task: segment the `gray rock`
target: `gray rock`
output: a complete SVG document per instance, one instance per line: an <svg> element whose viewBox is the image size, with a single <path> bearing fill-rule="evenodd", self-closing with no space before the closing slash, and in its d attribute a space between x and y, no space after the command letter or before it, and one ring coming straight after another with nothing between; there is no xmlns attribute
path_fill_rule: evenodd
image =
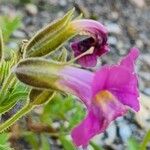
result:
<svg viewBox="0 0 150 150"><path fill-rule="evenodd" d="M128 124L123 118L120 118L116 121L118 122L119 132L120 136L125 143L127 141L130 136L131 138L132 132Z"/></svg>
<svg viewBox="0 0 150 150"><path fill-rule="evenodd" d="M61 6L66 6L67 5L67 1L65 0L60 0L59 2Z"/></svg>
<svg viewBox="0 0 150 150"><path fill-rule="evenodd" d="M147 95L149 95L150 97L150 86L149 88L145 88L143 92Z"/></svg>
<svg viewBox="0 0 150 150"><path fill-rule="evenodd" d="M9 42L8 47L12 49L16 49L18 47L17 43L13 42Z"/></svg>
<svg viewBox="0 0 150 150"><path fill-rule="evenodd" d="M106 24L108 31L108 32L116 34L121 34L122 31L121 30L120 26L118 24L114 23L108 23Z"/></svg>
<svg viewBox="0 0 150 150"><path fill-rule="evenodd" d="M29 13L31 15L36 15L38 13L38 9L37 9L36 5L32 4L27 4L25 7L25 8L28 14Z"/></svg>
<svg viewBox="0 0 150 150"><path fill-rule="evenodd" d="M142 47L143 49L144 44L142 40L138 39L137 41L136 39L136 46L141 49Z"/></svg>
<svg viewBox="0 0 150 150"><path fill-rule="evenodd" d="M111 145L114 141L117 136L116 133L116 127L114 122L112 122L107 129L108 138L105 140L105 142L107 145Z"/></svg>
<svg viewBox="0 0 150 150"><path fill-rule="evenodd" d="M13 33L13 37L16 38L21 38L21 39L26 37L25 33L19 30L17 30Z"/></svg>
<svg viewBox="0 0 150 150"><path fill-rule="evenodd" d="M144 79L150 82L150 73L148 72L139 72L140 76Z"/></svg>
<svg viewBox="0 0 150 150"><path fill-rule="evenodd" d="M108 37L108 43L112 45L116 45L117 43L117 38L113 36L109 36L111 37Z"/></svg>
<svg viewBox="0 0 150 150"><path fill-rule="evenodd" d="M142 53L141 58L144 63L147 63L145 64L150 66L150 54L143 54Z"/></svg>

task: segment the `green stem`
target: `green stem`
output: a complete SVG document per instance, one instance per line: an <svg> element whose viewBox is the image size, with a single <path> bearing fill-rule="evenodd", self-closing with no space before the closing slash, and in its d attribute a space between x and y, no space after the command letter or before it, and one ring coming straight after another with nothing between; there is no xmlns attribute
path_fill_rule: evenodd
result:
<svg viewBox="0 0 150 150"><path fill-rule="evenodd" d="M148 142L150 142L150 129L146 134L141 144L141 150L146 150L146 145L147 147Z"/></svg>
<svg viewBox="0 0 150 150"><path fill-rule="evenodd" d="M2 132L8 128L12 125L19 119L30 111L35 107L33 106L28 104L26 105L13 116L5 122L0 125L0 132Z"/></svg>

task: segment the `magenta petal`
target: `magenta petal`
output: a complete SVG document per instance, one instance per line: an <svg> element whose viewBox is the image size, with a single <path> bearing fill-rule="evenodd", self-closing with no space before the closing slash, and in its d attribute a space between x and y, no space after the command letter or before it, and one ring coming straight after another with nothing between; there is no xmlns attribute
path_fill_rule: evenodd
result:
<svg viewBox="0 0 150 150"><path fill-rule="evenodd" d="M88 50L93 46L94 48L95 41L94 39L90 37L80 41L76 41L72 43L71 44L71 48L73 49L75 57L80 55L87 51ZM81 66L86 67L94 67L96 65L97 61L97 56L98 56L97 52L98 50L95 47L92 54L87 54L78 59L78 62ZM100 47L99 45L99 48L101 52L101 56L104 53L106 53L105 49L103 49L101 50Z"/></svg>
<svg viewBox="0 0 150 150"><path fill-rule="evenodd" d="M132 94L126 92L118 91L117 92L113 91L112 92L113 94L117 96L120 101L124 104L129 106L135 110L135 111L139 111L140 106L139 105L139 101L137 97L139 96Z"/></svg>
<svg viewBox="0 0 150 150"><path fill-rule="evenodd" d="M134 71L134 65L135 61L139 55L139 50L136 48L132 48L127 56L122 59L120 63L120 65L122 65L126 67L132 71Z"/></svg>
<svg viewBox="0 0 150 150"><path fill-rule="evenodd" d="M82 57L78 60L79 64L80 64L84 67L92 67L96 66L97 60L97 56L93 54L91 55L87 55L83 57Z"/></svg>
<svg viewBox="0 0 150 150"><path fill-rule="evenodd" d="M100 22L89 19L78 19L80 20L76 20L72 21L72 24L74 24L74 28L75 27L82 31L87 31L94 34L100 34L98 33L108 34L108 32L105 26L102 24Z"/></svg>
<svg viewBox="0 0 150 150"><path fill-rule="evenodd" d="M100 133L104 132L105 130L111 122L112 121L118 117L123 115L127 111L125 107L119 101L115 100L111 100L106 104L106 107L104 107L101 105L92 105L88 114L84 120L78 126L74 128L71 134L71 135L76 146L84 146L88 145L89 142L91 138Z"/></svg>
<svg viewBox="0 0 150 150"><path fill-rule="evenodd" d="M130 78L130 76L133 74L128 73L130 72L123 67L121 66L105 66L100 69L100 70L96 72L93 82L93 96L100 91L103 90L114 89L112 90L120 89L120 87L123 87L131 81Z"/></svg>
<svg viewBox="0 0 150 150"><path fill-rule="evenodd" d="M72 42L70 45L74 52L75 57L76 56L79 56L81 53L82 55L82 53L79 48L78 45L79 41L74 41L76 42Z"/></svg>
<svg viewBox="0 0 150 150"><path fill-rule="evenodd" d="M93 47L93 53L91 54L86 54L80 58L78 59L78 63L84 67L93 67L95 66L97 62L97 58L102 55L108 52L109 50L109 48L107 44L105 42L103 46L102 43L98 43L98 41L94 41L96 40L92 38L88 38L80 41L76 41L72 43L71 44L71 48L72 48L74 52L74 56L76 57L82 54L88 50L92 47Z"/></svg>
<svg viewBox="0 0 150 150"><path fill-rule="evenodd" d="M132 108L136 111L140 110L139 109L139 105L138 96L139 98L138 89L138 84L136 75L131 72L125 68L121 66L114 66L110 67L106 66L107 67L103 67L100 71L99 70L96 74L94 78L93 87L93 95L95 95L98 91L103 90L108 90L115 94L120 101L121 102L126 105L130 106ZM102 84L97 84L100 83Z"/></svg>
<svg viewBox="0 0 150 150"><path fill-rule="evenodd" d="M136 49L132 49L130 53L121 61L120 65L112 66L105 66L100 69L95 75L93 83L93 95L95 95L98 91L103 90L108 90L115 94L118 99L124 104L127 105L137 111L139 110L139 103L138 96L139 98L138 87L138 82L136 74L134 72L134 63L139 53L138 52Z"/></svg>
<svg viewBox="0 0 150 150"><path fill-rule="evenodd" d="M92 86L93 92L93 96L97 95L95 94L102 90L105 89L105 84L107 81L108 72L109 68L108 70L109 66L103 66L102 68L95 73L95 75Z"/></svg>
<svg viewBox="0 0 150 150"><path fill-rule="evenodd" d="M108 45L106 44L100 47L102 48L100 50L96 50L97 57L98 56L103 56L101 55L105 54L110 51L110 49Z"/></svg>
<svg viewBox="0 0 150 150"><path fill-rule="evenodd" d="M75 57L80 55L88 50L92 45L93 42L94 44L94 39L92 38L87 38L87 39L80 41L78 41L71 43L71 48L73 49ZM96 55L93 51L93 54L87 54L84 56L78 59L78 63L84 67L94 67L96 65L97 61L97 53ZM104 52L103 50L102 54Z"/></svg>
<svg viewBox="0 0 150 150"><path fill-rule="evenodd" d="M73 129L71 135L76 146L83 146L83 147L88 145L89 141L94 135L98 133L100 129L100 125L99 118L98 119L92 111L90 112L89 112L87 116L80 125L79 125Z"/></svg>
<svg viewBox="0 0 150 150"><path fill-rule="evenodd" d="M61 78L59 82L60 86L60 89L66 92L69 92L77 96L84 102L86 106L89 106L91 102L92 91L91 86L93 80L94 74L92 72L85 70L73 67L66 66L60 73Z"/></svg>

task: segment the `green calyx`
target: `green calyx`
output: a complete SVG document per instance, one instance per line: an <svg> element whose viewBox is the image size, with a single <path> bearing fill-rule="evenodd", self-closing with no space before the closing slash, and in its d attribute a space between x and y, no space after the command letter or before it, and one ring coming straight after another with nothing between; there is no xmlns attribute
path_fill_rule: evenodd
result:
<svg viewBox="0 0 150 150"><path fill-rule="evenodd" d="M32 38L28 41L24 49L25 53L25 57L38 57L47 55L53 51L59 48L63 43L67 41L71 38L77 34L77 31L72 27L70 23L71 23L72 17L73 17L74 9L71 9L66 15L60 19L48 25L42 29Z"/></svg>
<svg viewBox="0 0 150 150"><path fill-rule="evenodd" d="M58 64L58 63L53 61L49 61L45 59L39 58L29 58L20 62L16 67L14 71L18 79L22 82L26 84L36 88L45 89L58 90L57 83L58 79L60 78L59 71L64 68L65 65L63 64Z"/></svg>

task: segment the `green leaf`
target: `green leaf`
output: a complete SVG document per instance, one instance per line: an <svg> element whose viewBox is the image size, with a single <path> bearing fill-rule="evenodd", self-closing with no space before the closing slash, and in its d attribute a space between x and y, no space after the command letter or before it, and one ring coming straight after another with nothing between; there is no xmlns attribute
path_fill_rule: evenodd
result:
<svg viewBox="0 0 150 150"><path fill-rule="evenodd" d="M0 150L14 150L8 145L0 145Z"/></svg>
<svg viewBox="0 0 150 150"><path fill-rule="evenodd" d="M4 106L0 106L0 114L3 114L8 111L15 105L17 101L13 102L11 102Z"/></svg>
<svg viewBox="0 0 150 150"><path fill-rule="evenodd" d="M139 150L140 146L136 139L132 137L133 138L129 138L127 144L127 149L130 150Z"/></svg>
<svg viewBox="0 0 150 150"><path fill-rule="evenodd" d="M60 136L59 138L64 149L65 150L76 150L76 149L72 142L68 139L66 139L68 138L64 136Z"/></svg>
<svg viewBox="0 0 150 150"><path fill-rule="evenodd" d="M41 150L51 150L50 145L48 139L48 137L47 136L42 134L41 137Z"/></svg>
<svg viewBox="0 0 150 150"><path fill-rule="evenodd" d="M146 134L140 146L140 150L146 150L147 145L150 141L150 129Z"/></svg>
<svg viewBox="0 0 150 150"><path fill-rule="evenodd" d="M91 140L90 144L93 148L95 150L102 150L104 149L100 146L99 146L93 142Z"/></svg>
<svg viewBox="0 0 150 150"><path fill-rule="evenodd" d="M9 134L7 133L1 133L0 136L0 143L1 145L5 145L8 141L9 137Z"/></svg>
<svg viewBox="0 0 150 150"><path fill-rule="evenodd" d="M23 92L17 92L19 93L15 93L11 95L10 96L8 99L4 100L4 101L0 106L0 114L3 114L8 111L20 100L26 99L27 95L27 93Z"/></svg>
<svg viewBox="0 0 150 150"><path fill-rule="evenodd" d="M17 91L16 93L10 94L9 98L5 100L2 104L5 105L6 103L13 102L17 102L15 101L26 99L27 97L28 92L24 92L20 91L21 92Z"/></svg>
<svg viewBox="0 0 150 150"><path fill-rule="evenodd" d="M0 150L12 150L12 147L11 149L10 144L8 140L9 140L9 134L7 133L1 133L0 136Z"/></svg>
<svg viewBox="0 0 150 150"><path fill-rule="evenodd" d="M5 61L4 60L0 66L0 79L1 85L5 79L5 77L6 79L9 73L10 67L10 63Z"/></svg>
<svg viewBox="0 0 150 150"><path fill-rule="evenodd" d="M4 122L0 124L0 133L4 132L6 130L18 120L23 116L27 114L29 112L34 108L31 104L30 106L28 103L20 109L17 113L10 118L8 119Z"/></svg>
<svg viewBox="0 0 150 150"><path fill-rule="evenodd" d="M31 145L34 150L39 150L39 143L37 135L33 133L29 134L24 135L25 140Z"/></svg>
<svg viewBox="0 0 150 150"><path fill-rule="evenodd" d="M69 128L68 129L70 130L76 125L81 122L81 121L84 117L85 115L85 111L83 111L83 107L79 105L77 105L73 116L75 117L70 117L69 124Z"/></svg>
<svg viewBox="0 0 150 150"><path fill-rule="evenodd" d="M57 120L63 120L65 117L65 112L63 111L64 109L64 101L65 101L60 94L57 93L52 99L52 100L48 102L48 104L44 107L43 114L42 113L41 118L42 122L49 124L51 124L53 119L55 120L59 119Z"/></svg>
<svg viewBox="0 0 150 150"><path fill-rule="evenodd" d="M78 123L82 120L85 115L85 111L83 111L83 107L79 102L75 101L73 96L67 95L68 96L63 96L57 93L53 98L44 108L42 115L40 117L41 121L47 124L50 124L55 121L58 120L62 122L68 122L68 126L61 126L60 129L63 132L70 132L71 129ZM75 117L72 117L73 116Z"/></svg>
<svg viewBox="0 0 150 150"><path fill-rule="evenodd" d="M7 42L9 39L11 35L15 30L21 26L21 17L20 16L16 16L12 18L13 17L5 16L0 16L0 22L1 28L3 32L4 37L4 41Z"/></svg>
<svg viewBox="0 0 150 150"><path fill-rule="evenodd" d="M59 48L61 45L75 34L75 32L71 27L70 29L69 24L72 18L74 11L74 9L71 9L66 15L60 19L53 22L42 29L38 32L37 33L33 38L31 38L25 47L26 54L26 57L31 57L42 56L46 55L55 50Z"/></svg>

